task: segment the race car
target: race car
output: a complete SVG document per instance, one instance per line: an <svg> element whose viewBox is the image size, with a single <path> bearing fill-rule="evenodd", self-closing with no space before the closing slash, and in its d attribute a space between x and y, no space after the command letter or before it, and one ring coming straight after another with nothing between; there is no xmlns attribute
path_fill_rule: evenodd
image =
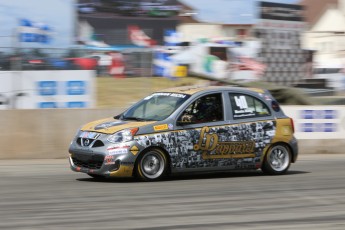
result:
<svg viewBox="0 0 345 230"><path fill-rule="evenodd" d="M293 120L285 115L278 103L267 90L255 88L247 88L224 86L212 86L198 87L187 86L159 91L147 96L120 114L113 117L91 122L82 126L71 143L69 150L70 155L69 160L72 171L86 173L92 177L130 177L134 176L145 181L155 181L175 173L206 172L238 170L256 170L260 169L265 173L273 175L285 174L292 163L296 162L298 154L298 144L294 134L294 125Z"/></svg>

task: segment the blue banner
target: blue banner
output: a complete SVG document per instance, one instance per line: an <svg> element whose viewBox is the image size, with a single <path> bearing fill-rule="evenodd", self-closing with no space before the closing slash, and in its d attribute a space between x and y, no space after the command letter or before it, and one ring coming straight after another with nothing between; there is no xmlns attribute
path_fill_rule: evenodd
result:
<svg viewBox="0 0 345 230"><path fill-rule="evenodd" d="M51 42L52 38L51 39L51 34L52 30L48 25L41 23L34 22L28 19L20 19L19 23L18 38L20 42L27 42L32 43L30 42L41 43L46 44Z"/></svg>

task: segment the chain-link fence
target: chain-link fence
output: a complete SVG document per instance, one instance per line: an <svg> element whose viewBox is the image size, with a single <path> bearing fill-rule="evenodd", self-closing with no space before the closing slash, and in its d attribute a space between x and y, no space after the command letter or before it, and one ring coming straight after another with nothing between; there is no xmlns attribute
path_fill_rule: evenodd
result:
<svg viewBox="0 0 345 230"><path fill-rule="evenodd" d="M83 49L79 48L63 49L26 48L16 48L0 47L0 71L9 71L42 70L95 70L98 76L107 76L111 75L115 76L138 77L147 77L152 76L152 51L149 49L126 49L119 51L107 50Z"/></svg>
<svg viewBox="0 0 345 230"><path fill-rule="evenodd" d="M162 89L185 85L192 85L203 81L199 79L185 77L173 78L153 76L153 51L150 49L126 49L119 51L103 51L87 49L69 49L5 48L0 48L0 109L28 108L27 100L35 99L41 99L35 104L49 105L49 108L63 108L64 105L56 104L60 96L67 97L66 92L70 89L70 94L76 95L76 100L81 100L79 96L88 94L90 90L85 88L90 84L84 82L87 80L83 78L82 73L74 74L65 76L66 72L62 73L54 70L94 70L96 80L92 81L94 93L95 107L127 107L143 97L148 95L153 92ZM88 103L74 103L73 106L88 106ZM33 80L30 84L27 83L28 77L28 73Z"/></svg>

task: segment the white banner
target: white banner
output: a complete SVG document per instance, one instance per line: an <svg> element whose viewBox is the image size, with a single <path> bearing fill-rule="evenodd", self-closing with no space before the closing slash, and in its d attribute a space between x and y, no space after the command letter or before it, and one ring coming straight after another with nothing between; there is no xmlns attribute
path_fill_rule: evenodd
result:
<svg viewBox="0 0 345 230"><path fill-rule="evenodd" d="M95 75L94 71L78 70L68 70L64 71L12 71L0 72L0 109L28 109L51 108L93 108L95 105L94 79Z"/></svg>
<svg viewBox="0 0 345 230"><path fill-rule="evenodd" d="M288 116L294 119L295 129L295 135L297 139L345 139L345 106L282 106L284 113Z"/></svg>

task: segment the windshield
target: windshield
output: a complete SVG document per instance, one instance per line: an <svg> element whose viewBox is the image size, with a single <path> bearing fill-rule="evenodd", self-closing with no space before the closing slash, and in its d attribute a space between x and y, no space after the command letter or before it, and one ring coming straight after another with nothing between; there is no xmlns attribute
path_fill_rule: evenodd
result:
<svg viewBox="0 0 345 230"><path fill-rule="evenodd" d="M154 93L140 101L120 116L120 120L129 120L148 121L152 120L157 121L163 120L170 116L173 112L187 100L191 96L186 94L174 93Z"/></svg>

